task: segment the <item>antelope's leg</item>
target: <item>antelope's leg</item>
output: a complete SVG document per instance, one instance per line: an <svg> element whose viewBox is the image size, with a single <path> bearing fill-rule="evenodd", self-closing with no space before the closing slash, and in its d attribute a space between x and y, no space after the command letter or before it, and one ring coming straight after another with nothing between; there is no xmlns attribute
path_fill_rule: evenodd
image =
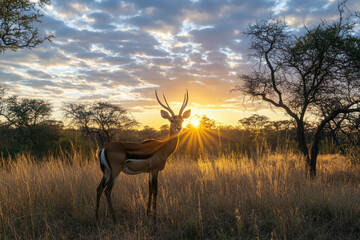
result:
<svg viewBox="0 0 360 240"><path fill-rule="evenodd" d="M149 194L148 198L147 211L147 215L149 216L151 209L151 203L153 191L152 180L153 176L151 170L149 173Z"/></svg>
<svg viewBox="0 0 360 240"><path fill-rule="evenodd" d="M111 177L109 181L105 190L106 197L108 202L108 205L112 215L113 219L113 220L115 223L117 219L116 218L115 212L111 201L111 193L114 183L114 179Z"/></svg>
<svg viewBox="0 0 360 240"><path fill-rule="evenodd" d="M152 182L153 194L153 204L154 218L156 218L156 212L157 214L156 205L157 201L158 185L158 171L154 171L153 174Z"/></svg>
<svg viewBox="0 0 360 240"><path fill-rule="evenodd" d="M96 210L96 219L98 222L98 217L99 205L101 196L105 187L107 183L106 184L106 179L107 178L103 177L97 189L97 193Z"/></svg>

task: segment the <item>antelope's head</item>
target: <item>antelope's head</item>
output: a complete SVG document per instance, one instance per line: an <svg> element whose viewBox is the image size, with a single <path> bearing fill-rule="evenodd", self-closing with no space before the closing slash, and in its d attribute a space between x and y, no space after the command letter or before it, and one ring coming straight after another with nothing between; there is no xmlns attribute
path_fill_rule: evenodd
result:
<svg viewBox="0 0 360 240"><path fill-rule="evenodd" d="M191 110L188 110L183 113L183 111L187 105L188 101L188 92L186 89L186 93L184 97L183 103L180 110L178 115L175 115L171 108L170 107L166 99L165 95L163 95L164 100L166 104L165 106L159 99L157 93L155 89L155 93L157 100L161 106L167 110L168 111L161 110L161 116L165 119L169 120L170 122L170 132L177 133L181 132L183 120L189 117L191 113Z"/></svg>

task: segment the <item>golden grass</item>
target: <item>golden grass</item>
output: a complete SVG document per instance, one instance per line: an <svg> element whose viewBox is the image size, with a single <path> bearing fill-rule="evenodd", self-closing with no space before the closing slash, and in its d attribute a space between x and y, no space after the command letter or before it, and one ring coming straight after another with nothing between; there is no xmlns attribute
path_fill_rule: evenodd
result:
<svg viewBox="0 0 360 240"><path fill-rule="evenodd" d="M239 158L230 155L217 157L211 156L202 157L197 163L182 157L171 159L159 177L158 220L156 225L146 217L145 209L148 191L147 174L132 176L121 174L114 188L112 197L119 223L113 224L103 194L100 206L100 224L96 226L94 214L96 188L101 178L101 171L95 158L85 159L78 154L71 155L70 162L52 158L44 159L41 163L37 163L29 156L23 155L0 169L0 239L171 239L318 239L355 239L360 237L360 175L356 169L351 168L343 157L336 155L320 156L317 179L313 181L306 179L302 160L297 155L289 154L263 155L254 161L245 157Z"/></svg>

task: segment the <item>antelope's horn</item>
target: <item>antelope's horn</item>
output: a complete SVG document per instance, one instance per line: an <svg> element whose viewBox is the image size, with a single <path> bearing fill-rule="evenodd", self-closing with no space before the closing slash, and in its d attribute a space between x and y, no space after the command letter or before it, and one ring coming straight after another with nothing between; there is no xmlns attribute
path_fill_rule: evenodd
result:
<svg viewBox="0 0 360 240"><path fill-rule="evenodd" d="M185 93L183 103L179 112L179 116L181 116L183 111L187 105L188 103L188 91L186 88L186 95Z"/></svg>
<svg viewBox="0 0 360 240"><path fill-rule="evenodd" d="M165 95L163 95L165 102L167 106L164 105L159 99L157 94L157 90L155 88L155 93L158 103L164 108L171 113L171 114L174 118L175 114L174 113L167 102L166 97L165 99Z"/></svg>

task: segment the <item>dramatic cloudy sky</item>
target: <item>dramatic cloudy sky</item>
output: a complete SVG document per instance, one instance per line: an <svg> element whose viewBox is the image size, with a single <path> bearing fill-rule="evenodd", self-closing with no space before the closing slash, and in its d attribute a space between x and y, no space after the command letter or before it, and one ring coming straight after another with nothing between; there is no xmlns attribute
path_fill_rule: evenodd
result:
<svg viewBox="0 0 360 240"><path fill-rule="evenodd" d="M32 50L22 50L15 53L9 51L0 56L0 79L9 88L9 94L16 94L20 96L45 99L52 103L55 108L54 116L61 117L60 107L63 102L77 102L108 101L124 106L138 120L144 125L159 126L166 123L159 115L160 108L154 97L154 88L160 93L165 93L170 103L177 113L185 91L189 89L189 106L194 114L205 114L224 124L234 124L241 118L246 117L256 112L278 118L284 118L283 114L273 112L269 109L256 109L256 106L243 104L243 99L239 93L229 92L239 81L237 75L248 71L251 61L248 57L248 41L242 33L251 22L271 16L280 16L294 27L317 23L322 19L330 19L337 16L337 1L329 0L199 0L134 0L130 1L110 0L54 0L51 6L47 8L40 28L42 32L52 32L56 37L52 43L46 43ZM359 0L349 0L348 7L354 10L360 10Z"/></svg>

